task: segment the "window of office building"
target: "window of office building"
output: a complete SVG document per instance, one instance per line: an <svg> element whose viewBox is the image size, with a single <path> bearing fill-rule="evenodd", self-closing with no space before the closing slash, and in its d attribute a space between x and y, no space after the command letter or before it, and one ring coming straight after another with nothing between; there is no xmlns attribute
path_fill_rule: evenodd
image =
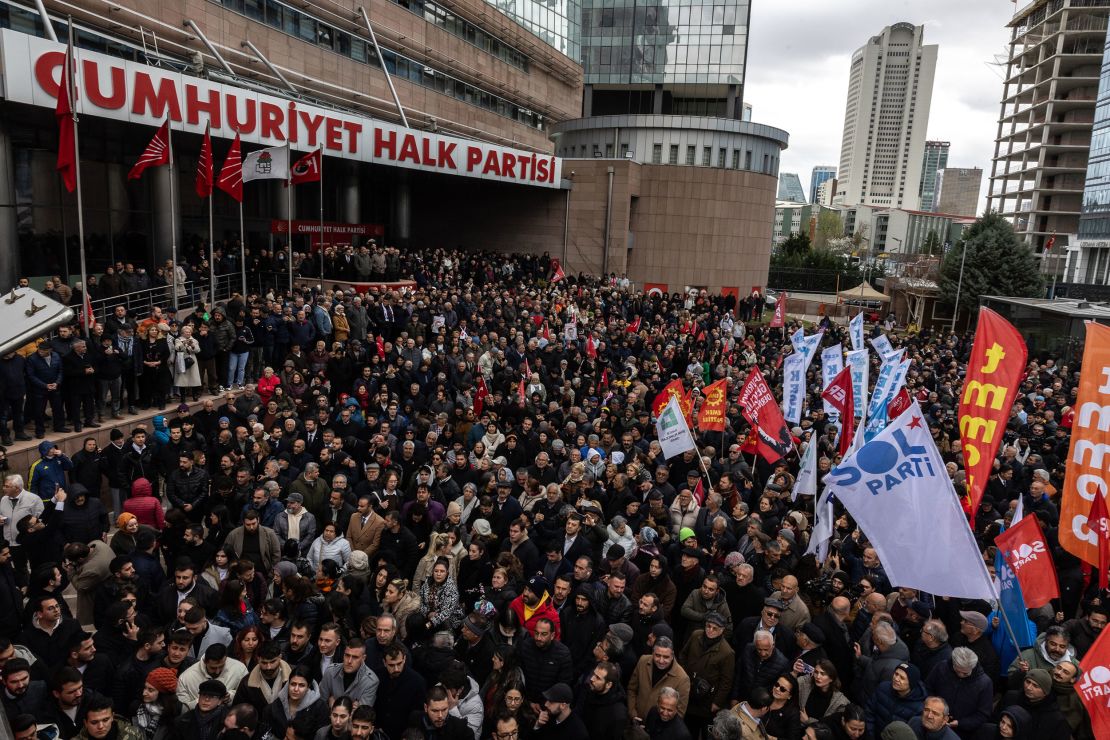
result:
<svg viewBox="0 0 1110 740"><path fill-rule="evenodd" d="M653 144L652 159L652 164L658 164L662 163L662 144Z"/></svg>
<svg viewBox="0 0 1110 740"><path fill-rule="evenodd" d="M668 163L673 165L674 164L678 164L679 150L679 145L670 145L669 152Z"/></svg>
<svg viewBox="0 0 1110 740"><path fill-rule="evenodd" d="M689 145L691 146L687 146L686 157L686 164L691 166L695 164L696 150L695 146Z"/></svg>

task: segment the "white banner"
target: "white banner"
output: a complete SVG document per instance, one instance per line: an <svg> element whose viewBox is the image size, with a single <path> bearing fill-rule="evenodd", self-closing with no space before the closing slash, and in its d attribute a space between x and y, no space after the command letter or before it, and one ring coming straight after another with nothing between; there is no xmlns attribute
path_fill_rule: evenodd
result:
<svg viewBox="0 0 1110 740"><path fill-rule="evenodd" d="M695 445L684 416L678 403L677 397L673 396L664 408L656 422L658 440L665 458L669 459L690 450L695 449Z"/></svg>
<svg viewBox="0 0 1110 740"><path fill-rule="evenodd" d="M940 596L992 600L996 597L992 582L944 465L919 406L915 403L877 436L847 457L823 479L828 489L842 503L871 541L893 586L913 588Z"/></svg>
<svg viewBox="0 0 1110 740"><path fill-rule="evenodd" d="M173 131L202 134L211 122L211 137L231 140L238 132L244 145L279 146L289 144L294 151L306 152L322 147L324 155L411 169L549 188L560 187L562 160L554 156L427 132L243 88L86 50L75 49L78 66L75 76L77 113L157 127L168 117ZM54 109L66 45L4 28L2 42L4 98L10 101Z"/></svg>
<svg viewBox="0 0 1110 740"><path fill-rule="evenodd" d="M851 319L849 323L849 331L853 351L858 351L865 348L864 337L864 322L863 313L861 312Z"/></svg>
<svg viewBox="0 0 1110 740"><path fill-rule="evenodd" d="M796 500L798 495L816 495L817 489L817 457L816 453L817 443L816 435L812 434L801 457L799 472L792 490L792 500Z"/></svg>
<svg viewBox="0 0 1110 740"><path fill-rule="evenodd" d="M871 345L876 351L880 359L885 363L891 355L896 353L888 337L884 334L880 334L871 339Z"/></svg>
<svg viewBox="0 0 1110 740"><path fill-rule="evenodd" d="M866 348L849 352L846 354L847 364L851 369L855 411L855 415L860 418L864 418L864 412L866 408L869 379L869 361L868 352Z"/></svg>
<svg viewBox="0 0 1110 740"><path fill-rule="evenodd" d="M834 533L835 513L829 490L827 488L815 506L814 523L809 544L805 554L815 554L817 562L823 563L827 557L829 547Z"/></svg>
<svg viewBox="0 0 1110 740"><path fill-rule="evenodd" d="M805 336L803 329L799 328L791 337L791 341L794 348L795 352L802 354L805 360L803 372L807 371L811 363L815 357L823 336L823 331L820 331L815 334L808 337Z"/></svg>
<svg viewBox="0 0 1110 740"><path fill-rule="evenodd" d="M795 425L799 424L805 399L806 383L805 364L806 360L803 354L795 352L785 358L784 362L783 399L783 415L787 422Z"/></svg>
<svg viewBox="0 0 1110 740"><path fill-rule="evenodd" d="M266 179L276 179L287 180L289 176L289 147L280 146L267 148L248 153L243 157L242 168L242 176L243 182Z"/></svg>
<svg viewBox="0 0 1110 740"><path fill-rule="evenodd" d="M844 365L844 357L841 343L823 350L821 354L822 372L822 389L825 389L842 370ZM824 410L830 422L839 424L839 412L827 401L823 401Z"/></svg>
<svg viewBox="0 0 1110 740"><path fill-rule="evenodd" d="M900 384L896 387L896 383L905 382L905 371L899 372L902 365L905 350L901 349L888 356L881 366L867 409L867 417L870 419L878 413L879 407L889 401L896 394ZM905 367L908 371L908 361Z"/></svg>

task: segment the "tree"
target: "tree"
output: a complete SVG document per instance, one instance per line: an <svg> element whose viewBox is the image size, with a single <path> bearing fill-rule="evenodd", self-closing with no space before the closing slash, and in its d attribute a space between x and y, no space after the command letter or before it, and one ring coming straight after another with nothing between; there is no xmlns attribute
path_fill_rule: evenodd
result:
<svg viewBox="0 0 1110 740"><path fill-rule="evenodd" d="M941 301L955 306L957 289L960 282L961 260L966 249L967 255L963 268L963 276L958 309L973 311L978 309L980 295L994 295L1016 297L1039 297L1043 295L1043 276L1039 273L1036 261L1030 248L1019 240L1011 224L995 212L990 212L980 218L964 233L963 237L946 255L941 267L939 285Z"/></svg>
<svg viewBox="0 0 1110 740"><path fill-rule="evenodd" d="M814 246L819 249L827 248L831 240L843 237L844 227L843 219L839 212L829 209L821 209L818 215L815 234Z"/></svg>
<svg viewBox="0 0 1110 740"><path fill-rule="evenodd" d="M803 256L811 251L811 243L808 235L801 233L792 233L780 246L779 251L785 256L793 257L796 256Z"/></svg>

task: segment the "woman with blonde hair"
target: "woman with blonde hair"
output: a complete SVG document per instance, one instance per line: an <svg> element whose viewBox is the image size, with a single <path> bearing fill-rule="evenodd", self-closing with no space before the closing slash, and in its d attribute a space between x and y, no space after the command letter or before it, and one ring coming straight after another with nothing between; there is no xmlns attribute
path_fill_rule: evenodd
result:
<svg viewBox="0 0 1110 740"><path fill-rule="evenodd" d="M386 587L382 603L383 614L391 615L396 619L399 637L403 640L407 637L406 626L406 621L408 617L418 612L421 608L420 597L414 592L409 589L409 583L408 579L394 578Z"/></svg>
<svg viewBox="0 0 1110 740"><path fill-rule="evenodd" d="M447 532L435 532L429 538L427 552L419 561L412 581L415 587L421 586L431 574L433 566L439 557L446 557L449 562L450 575L454 575L457 566L453 563L453 559L449 556L450 550L450 539Z"/></svg>

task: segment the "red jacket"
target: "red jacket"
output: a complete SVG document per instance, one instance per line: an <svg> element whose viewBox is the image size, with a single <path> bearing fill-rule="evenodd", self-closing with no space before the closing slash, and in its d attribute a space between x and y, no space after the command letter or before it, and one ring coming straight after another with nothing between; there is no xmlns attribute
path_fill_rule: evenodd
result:
<svg viewBox="0 0 1110 740"><path fill-rule="evenodd" d="M559 615L551 604L549 597L545 597L529 619L525 620L525 607L522 596L517 596L510 604L510 609L516 613L522 625L533 637L535 624L540 619L546 618L553 622L555 631L555 640L560 639L561 633Z"/></svg>
<svg viewBox="0 0 1110 740"><path fill-rule="evenodd" d="M279 376L275 374L269 378L262 376L257 381L257 391L262 401L263 406L267 405L273 393L275 388L282 384Z"/></svg>
<svg viewBox="0 0 1110 740"><path fill-rule="evenodd" d="M152 488L150 482L144 478L138 478L132 485L132 494L124 503L122 507L125 512L133 514L138 520L140 524L150 526L161 532L165 525L164 512L160 501L152 495Z"/></svg>

